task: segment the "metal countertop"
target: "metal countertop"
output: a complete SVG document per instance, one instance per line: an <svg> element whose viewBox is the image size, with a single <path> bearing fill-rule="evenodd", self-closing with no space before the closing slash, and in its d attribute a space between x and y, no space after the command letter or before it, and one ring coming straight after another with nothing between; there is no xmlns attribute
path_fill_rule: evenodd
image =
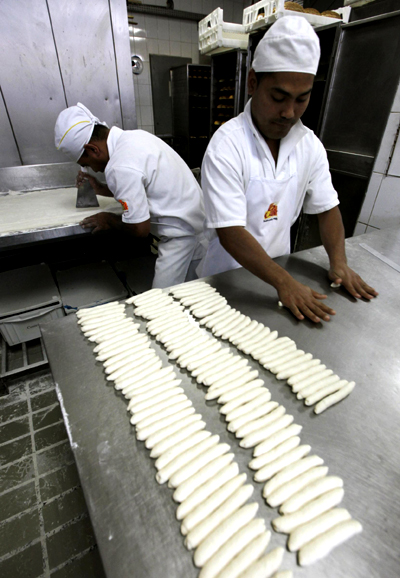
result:
<svg viewBox="0 0 400 578"><path fill-rule="evenodd" d="M381 293L372 303L352 300L342 289L331 290L326 276L327 256L321 247L277 259L297 279L328 295L327 303L338 312L331 322L317 325L307 321L299 322L286 311L278 309L276 292L242 268L212 277L208 281L227 297L230 305L297 341L297 346L310 352L343 378L357 381L357 387L347 399L318 416L296 399L287 386L254 362L272 395L272 399L281 403L303 428L301 439L312 446L312 452L321 456L329 467L329 473L344 478L345 495L342 504L364 527L364 532L337 548L330 556L307 568L298 567L294 554L286 551L282 568L292 569L297 578L397 578L400 574L399 546L400 542L400 332L398 328L400 305L400 274L358 245L363 242L400 264L400 231L388 230L352 238L346 241L349 264ZM127 403L104 378L101 364L94 359L93 348L78 329L75 315L42 326L44 339L98 544L108 578L146 578L164 576L170 578L194 578L198 573L193 564L191 553L186 550L175 516L176 507L171 490L155 481L155 469L143 442L137 442L126 412ZM251 451L240 448L235 437L229 433L214 401L205 403L205 388L200 387L176 367L188 396L206 421L208 429L230 443L241 471L247 471L249 480L253 477L247 465L251 458ZM263 484L255 484L254 498L260 505L258 515L265 518L267 527L278 511L267 506L261 495ZM286 536L273 532L269 549L286 543ZM166 362L166 353L154 341L154 347Z"/></svg>

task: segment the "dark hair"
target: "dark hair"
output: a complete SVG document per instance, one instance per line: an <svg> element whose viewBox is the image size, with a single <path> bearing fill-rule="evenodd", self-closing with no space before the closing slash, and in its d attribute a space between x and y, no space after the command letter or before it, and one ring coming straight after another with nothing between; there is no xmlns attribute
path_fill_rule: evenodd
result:
<svg viewBox="0 0 400 578"><path fill-rule="evenodd" d="M255 72L255 74L257 82L257 86L259 86L261 82L264 77L271 74L270 72Z"/></svg>
<svg viewBox="0 0 400 578"><path fill-rule="evenodd" d="M104 125L100 124L95 124L93 130L92 135L90 141L101 141L106 140L109 132L109 128Z"/></svg>

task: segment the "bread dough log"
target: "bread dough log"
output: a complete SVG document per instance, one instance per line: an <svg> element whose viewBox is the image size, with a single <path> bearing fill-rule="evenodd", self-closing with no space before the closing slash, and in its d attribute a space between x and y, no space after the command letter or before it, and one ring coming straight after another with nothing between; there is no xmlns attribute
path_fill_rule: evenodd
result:
<svg viewBox="0 0 400 578"><path fill-rule="evenodd" d="M189 297L184 298L180 301L185 307L189 307L190 311L199 307L205 307L211 304L218 303L225 299L217 292L206 292L202 297L191 304L185 303L183 302L194 298Z"/></svg>
<svg viewBox="0 0 400 578"><path fill-rule="evenodd" d="M311 541L300 549L298 558L300 566L306 566L311 564L329 554L334 548L362 531L362 525L357 521L352 519L340 523L321 535Z"/></svg>
<svg viewBox="0 0 400 578"><path fill-rule="evenodd" d="M170 461L163 467L158 469L156 476L157 483L163 484L173 476L177 472L184 467L198 456L199 456L218 445L219 439L219 435L213 435L201 441L183 452ZM164 454L158 458L161 459ZM155 464L157 469L157 460Z"/></svg>
<svg viewBox="0 0 400 578"><path fill-rule="evenodd" d="M239 335L232 340L232 343L240 349L239 345L245 345L248 340L250 339L254 340L255 336L259 335L265 326L261 323L254 321L254 325L251 325Z"/></svg>
<svg viewBox="0 0 400 578"><path fill-rule="evenodd" d="M279 511L282 514L289 514L297 511L308 503L329 491L334 489L343 487L343 480L336 476L329 476L315 481L295 494L283 503Z"/></svg>
<svg viewBox="0 0 400 578"><path fill-rule="evenodd" d="M104 368L106 373L111 373L120 367L132 361L139 360L147 361L147 357L148 358L156 356L156 352L149 348L145 349L139 353L134 350L124 352L112 358L106 359L103 363Z"/></svg>
<svg viewBox="0 0 400 578"><path fill-rule="evenodd" d="M270 451L258 457L251 460L248 465L253 470L259 470L265 466L275 461L275 460L296 448L300 445L300 436L293 436L276 447Z"/></svg>
<svg viewBox="0 0 400 578"><path fill-rule="evenodd" d="M205 500L191 511L184 519L181 525L181 531L183 535L186 535L204 521L231 496L240 488L241 488L246 480L247 475L244 473L231 479L214 492Z"/></svg>
<svg viewBox="0 0 400 578"><path fill-rule="evenodd" d="M328 467L324 466L317 466L296 477L280 486L268 496L266 501L271 507L275 507L279 506L313 482L326 476L328 472Z"/></svg>
<svg viewBox="0 0 400 578"><path fill-rule="evenodd" d="M167 351L171 351L175 348L186 344L190 342L197 336L201 335L197 327L190 327L189 323L185 326L181 326L178 330L171 333L170 331L162 333L156 335L156 340L162 343L167 350Z"/></svg>
<svg viewBox="0 0 400 578"><path fill-rule="evenodd" d="M344 495L344 491L342 488L338 488L324 494L306 505L295 513L285 515L275 519L272 522L274 529L278 532L289 534L296 528L301 525L306 523L324 513L339 504L342 500Z"/></svg>
<svg viewBox="0 0 400 578"><path fill-rule="evenodd" d="M134 324L132 318L126 318L117 322L111 326L107 328L101 329L94 331L86 332L85 335L90 341L94 341L98 343L105 339L115 335L119 332Z"/></svg>
<svg viewBox="0 0 400 578"><path fill-rule="evenodd" d="M220 408L220 413L225 414L225 415L229 413L236 408L254 399L259 397L265 393L268 393L264 387L258 387L246 392L232 400Z"/></svg>
<svg viewBox="0 0 400 578"><path fill-rule="evenodd" d="M197 488L190 496L180 503L177 509L176 514L177 519L180 520L184 519L190 513L227 482L239 475L239 467L236 462L232 462L228 466L224 467L215 475L202 485Z"/></svg>
<svg viewBox="0 0 400 578"><path fill-rule="evenodd" d="M257 358L260 364L267 368L271 365L277 363L286 355L293 352L297 351L296 343L292 342L293 343L285 343L273 350L269 350L261 355Z"/></svg>
<svg viewBox="0 0 400 578"><path fill-rule="evenodd" d="M189 449L193 447L211 437L211 432L206 430L202 430L193 434L184 440L180 442L168 450L164 453L157 459L155 463L155 467L159 470L163 469L169 464L176 458L181 455Z"/></svg>
<svg viewBox="0 0 400 578"><path fill-rule="evenodd" d="M232 514L240 509L252 495L254 491L254 487L250 483L239 488L200 523L195 526L187 535L185 541L185 546L190 550L195 548L202 542L219 526Z"/></svg>
<svg viewBox="0 0 400 578"><path fill-rule="evenodd" d="M280 547L273 550L264 556L253 563L246 571L241 574L240 578L269 578L278 570L282 563L284 552L283 548Z"/></svg>
<svg viewBox="0 0 400 578"><path fill-rule="evenodd" d="M322 380L332 375L333 371L329 369L325 369L319 373L313 375L306 378L300 379L302 380L297 381L297 376L293 376L290 378L292 390L295 393L299 392L300 390L305 388ZM289 384L289 379L288 382Z"/></svg>
<svg viewBox="0 0 400 578"><path fill-rule="evenodd" d="M84 333L88 331L107 327L112 326L115 322L120 320L127 319L125 312L121 311L122 312L116 312L112 314L106 316L88 320L84 320L79 323L81 329Z"/></svg>
<svg viewBox="0 0 400 578"><path fill-rule="evenodd" d="M193 316L197 318L202 318L207 316L219 310L227 304L227 300L226 299L221 297L221 298L218 302L207 305L193 309L192 312Z"/></svg>
<svg viewBox="0 0 400 578"><path fill-rule="evenodd" d="M218 371L212 370L204 375L202 382L204 385L209 386L225 377L231 376L237 372L242 368L248 366L248 360L235 355L232 360L229 360L223 364L221 366ZM247 368L249 372L251 368ZM232 377L229 378L232 379Z"/></svg>
<svg viewBox="0 0 400 578"><path fill-rule="evenodd" d="M214 476L233 461L234 457L234 453L228 453L217 458L199 470L179 486L175 491L172 498L179 503L187 499L195 490Z"/></svg>
<svg viewBox="0 0 400 578"><path fill-rule="evenodd" d="M323 412L331 406L337 403L346 397L351 393L355 386L355 382L353 381L343 387L337 392L325 398L316 405L314 409L314 413L318 414Z"/></svg>
<svg viewBox="0 0 400 578"><path fill-rule="evenodd" d="M241 350L246 354L250 354L251 356L253 350L260 348L261 344L265 345L277 339L278 335L278 331L270 331L269 328L265 328L265 333L261 334L259 341L256 336L256 338L248 342L245 346L241 346Z"/></svg>
<svg viewBox="0 0 400 578"><path fill-rule="evenodd" d="M159 395L172 389L175 391L174 388L180 385L182 380L169 380L164 383L160 385L153 387L147 386L138 390L135 390L135 394L131 397L129 402L130 406L129 410L137 405L137 404Z"/></svg>
<svg viewBox="0 0 400 578"><path fill-rule="evenodd" d="M217 296L220 294L217 294L215 290L213 291L206 291L202 293L194 293L184 296L180 297L180 303L186 307L189 307L194 304L202 302L207 299L212 297L213 296Z"/></svg>
<svg viewBox="0 0 400 578"><path fill-rule="evenodd" d="M216 381L213 381L213 385L215 389L222 387L227 384L232 382L233 379L236 380L242 377L248 376L251 372L252 376L258 377L258 371L253 369L247 365L237 368L235 372L232 374L222 377Z"/></svg>
<svg viewBox="0 0 400 578"><path fill-rule="evenodd" d="M119 303L117 300L113 302L105 303L105 304L92 307L84 308L79 308L76 312L76 316L79 318L89 315L98 315L105 311L118 307L125 307L124 303Z"/></svg>
<svg viewBox="0 0 400 578"><path fill-rule="evenodd" d="M186 327L188 323L187 315L183 314L178 314L172 317L168 315L149 322L147 323L146 328L147 332L154 336L158 334L168 334L168 332L172 332L182 327Z"/></svg>
<svg viewBox="0 0 400 578"><path fill-rule="evenodd" d="M118 343L122 343L128 341L129 337L133 336L138 334L138 330L139 324L130 324L126 329L115 336L109 339L104 340L94 347L94 353L100 353L109 349L113 349Z"/></svg>
<svg viewBox="0 0 400 578"><path fill-rule="evenodd" d="M221 388L215 390L211 392L207 392L205 398L206 400L213 399L218 396L218 404L225 404L233 400L251 390L264 386L264 382L260 379L256 379L245 384L240 387L226 392L221 394Z"/></svg>
<svg viewBox="0 0 400 578"><path fill-rule="evenodd" d="M224 305L226 306L214 313L203 318L199 322L200 326L204 325L208 328L212 328L213 324L220 320L228 317L233 315L237 311L228 305Z"/></svg>
<svg viewBox="0 0 400 578"><path fill-rule="evenodd" d="M200 414L195 413L179 421L169 425L163 428L159 431L149 436L145 443L146 449L151 449L163 440L188 426L197 422L201 421L202 417Z"/></svg>
<svg viewBox="0 0 400 578"><path fill-rule="evenodd" d="M169 416L163 418L158 420L146 427L140 427L136 426L136 437L139 441L143 441L155 433L174 423L183 419L195 413L195 408L192 406L190 406Z"/></svg>
<svg viewBox="0 0 400 578"><path fill-rule="evenodd" d="M184 312L184 308L182 305L174 304L173 304L166 307L161 310L159 309L151 311L153 312L148 311L145 317L147 320L151 320L160 318L166 315L167 314L172 317L176 315L180 312Z"/></svg>
<svg viewBox="0 0 400 578"><path fill-rule="evenodd" d="M297 551L309 542L318 536L329 530L333 527L342 522L351 519L351 516L347 510L343 508L334 508L294 530L289 536L288 545L288 549L292 552Z"/></svg>
<svg viewBox="0 0 400 578"><path fill-rule="evenodd" d="M236 380L234 380L227 384L223 386L216 388L212 386L209 387L207 394L214 396L208 399L212 399L216 397L219 397L225 394L234 392L245 385L256 384L253 386L260 386L264 385L263 380L259 379L251 379L247 381L247 376L253 373L252 372L243 376Z"/></svg>
<svg viewBox="0 0 400 578"><path fill-rule="evenodd" d="M229 562L251 542L265 531L265 521L259 518L256 518L244 526L227 541L204 565L199 574L199 578L215 578L226 567Z"/></svg>
<svg viewBox="0 0 400 578"><path fill-rule="evenodd" d="M279 406L278 402L269 401L265 403L259 404L253 409L231 421L228 426L228 430L231 432L235 432L241 427L253 421L270 413Z"/></svg>
<svg viewBox="0 0 400 578"><path fill-rule="evenodd" d="M212 343L211 339L208 335L204 334L200 334L192 338L191 342L178 346L171 350L168 356L168 358L173 360L185 354L193 351L200 350L207 344Z"/></svg>
<svg viewBox="0 0 400 578"><path fill-rule="evenodd" d="M220 337L224 331L228 328L233 324L237 323L242 315L240 311L235 310L235 311L234 315L230 316L227 320L223 318L220 321L213 325L213 333L218 337Z"/></svg>
<svg viewBox="0 0 400 578"><path fill-rule="evenodd" d="M230 327L226 328L224 333L221 337L227 339L232 342L232 338L237 335L250 325L251 321L252 321L250 317L243 315L242 315L238 323L232 324Z"/></svg>
<svg viewBox="0 0 400 578"><path fill-rule="evenodd" d="M179 393L170 398L159 403L134 414L130 419L130 424L135 425L139 422L145 418L157 413L171 406L179 404L184 401L188 399L186 395L182 393Z"/></svg>
<svg viewBox="0 0 400 578"><path fill-rule="evenodd" d="M222 349L207 357L194 364L189 364L188 369L191 373L193 377L199 377L203 373L208 370L212 368L218 368L220 363L232 358L233 354L227 349ZM201 383L201 380L197 382Z"/></svg>
<svg viewBox="0 0 400 578"><path fill-rule="evenodd" d="M168 292L171 293L178 298L179 298L185 295L198 294L209 291L216 291L216 289L212 287L208 284L201 281L195 280L194 282L186 283L172 287Z"/></svg>
<svg viewBox="0 0 400 578"><path fill-rule="evenodd" d="M323 459L316 455L308 456L297 462L285 468L265 484L262 497L267 498L280 487L309 470L324 463Z"/></svg>
<svg viewBox="0 0 400 578"><path fill-rule="evenodd" d="M287 383L292 386L292 392L297 383L301 382L306 379L313 377L311 376L316 376L326 371L326 365L321 364L314 367L312 367L289 378Z"/></svg>
<svg viewBox="0 0 400 578"><path fill-rule="evenodd" d="M302 349L296 349L295 351L288 353L280 358L277 362L273 364L269 364L268 368L271 372L276 373L282 368L292 363L300 363L305 360L303 359L306 354Z"/></svg>
<svg viewBox="0 0 400 578"><path fill-rule="evenodd" d="M340 380L339 376L334 374L319 380L308 386L301 389L297 392L297 399L302 399L307 397L313 394L319 390Z"/></svg>
<svg viewBox="0 0 400 578"><path fill-rule="evenodd" d="M106 379L109 381L113 381L117 384L119 380L123 379L125 375L125 377L129 374L139 375L146 371L148 368L154 371L156 371L162 367L162 361L153 350L152 355L143 354L143 359L141 360L137 358L132 361L125 361L125 363L117 369L111 373L106 374ZM118 386L115 389L120 389Z"/></svg>
<svg viewBox="0 0 400 578"><path fill-rule="evenodd" d="M184 368L188 367L188 370L190 364L204 358L209 355L221 349L222 345L220 342L216 341L210 343L207 347L203 348L201 352L192 352L182 356L177 359L177 364Z"/></svg>
<svg viewBox="0 0 400 578"><path fill-rule="evenodd" d="M286 570L275 573L272 577L273 578L293 578L293 572L291 571L284 571ZM261 578L263 578L263 576L258 577Z"/></svg>
<svg viewBox="0 0 400 578"><path fill-rule="evenodd" d="M255 330L259 323L255 320L251 320L246 326L242 327L237 327L236 329L229 338L229 341L235 345L237 345L235 344L246 336L250 336L252 334L253 330Z"/></svg>
<svg viewBox="0 0 400 578"><path fill-rule="evenodd" d="M183 394L185 390L181 387L176 386L168 390L166 390L156 395L148 397L140 402L137 398L131 397L130 410L132 414L136 414L141 412L170 398L179 394Z"/></svg>
<svg viewBox="0 0 400 578"><path fill-rule="evenodd" d="M227 453L231 449L228 443L220 443L204 452L192 460L174 473L170 478L168 486L172 488L176 488L202 468L215 459Z"/></svg>
<svg viewBox="0 0 400 578"><path fill-rule="evenodd" d="M266 465L256 472L254 476L254 480L258 482L262 482L267 480L271 478L286 467L299 461L311 451L311 445L300 445L300 446L291 450L285 454L281 456L272 462Z"/></svg>
<svg viewBox="0 0 400 578"><path fill-rule="evenodd" d="M261 360L262 357L272 355L276 355L283 350L287 350L288 346L292 348L292 350L297 349L294 341L287 337L281 337L269 343L260 345L259 349L254 349L251 353L252 357L257 360Z"/></svg>
<svg viewBox="0 0 400 578"><path fill-rule="evenodd" d="M244 425L237 429L236 433L236 437L243 438L255 431L268 426L279 418L285 414L286 410L283 406L279 405L274 410L267 414L267 415L250 422Z"/></svg>
<svg viewBox="0 0 400 578"><path fill-rule="evenodd" d="M349 383L347 380L339 380L318 390L314 393L308 396L304 401L305 405L308 406L313 405L324 398L333 393L337 392Z"/></svg>
<svg viewBox="0 0 400 578"><path fill-rule="evenodd" d="M170 389L181 384L182 380L178 379L174 379L175 375L171 374L159 377L141 387L130 386L122 391L126 398L130 400L127 409L129 412L136 402L137 396L147 393L151 396L155 390L161 387L166 389Z"/></svg>
<svg viewBox="0 0 400 578"><path fill-rule="evenodd" d="M219 576L221 578L236 578L241 575L246 570L263 554L270 541L271 534L269 531L263 533L247 545L222 571Z"/></svg>
<svg viewBox="0 0 400 578"><path fill-rule="evenodd" d="M291 376L301 373L310 368L316 366L321 365L320 359L308 359L310 360L305 360L301 363L295 366L293 366L285 370L279 372L276 376L277 380L287 379ZM303 359L308 356L312 354L306 354Z"/></svg>
<svg viewBox="0 0 400 578"><path fill-rule="evenodd" d="M226 421L231 422L234 420L251 412L262 404L265 404L270 401L271 397L270 391L266 387L264 393L260 396L243 404L243 405L237 407L225 415ZM275 408L278 404L275 402L272 403L276 403Z"/></svg>
<svg viewBox="0 0 400 578"><path fill-rule="evenodd" d="M242 507L227 518L213 531L209 534L205 540L199 545L194 554L194 562L197 567L202 567L229 538L253 519L257 513L258 507L258 503L252 503Z"/></svg>
<svg viewBox="0 0 400 578"><path fill-rule="evenodd" d="M186 398L181 402L168 407L157 412L143 419L136 424L135 425L137 431L142 431L139 427L144 429L164 420L182 411L189 408L194 409L190 400Z"/></svg>
<svg viewBox="0 0 400 578"><path fill-rule="evenodd" d="M244 448L248 448L253 447L265 440L278 431L285 428L292 423L294 419L292 415L286 414L276 420L269 425L265 427L255 431L251 433L246 436L241 440L239 445Z"/></svg>
<svg viewBox="0 0 400 578"><path fill-rule="evenodd" d="M138 335L133 335L123 342L118 344L103 351L99 352L99 354L96 358L96 360L104 362L104 361L109 360L112 362L121 358L124 353L133 354L137 351L146 349L150 347L150 341L146 335L140 334L136 334Z"/></svg>
<svg viewBox="0 0 400 578"><path fill-rule="evenodd" d="M137 295L135 295L125 300L125 303L129 304L136 303L144 302L145 300L153 298L156 295L163 293L163 290L159 288L154 288L156 289L151 289L147 291Z"/></svg>
<svg viewBox="0 0 400 578"><path fill-rule="evenodd" d="M124 395L129 398L132 395L128 395L128 393L133 395L133 391L138 390L143 387L148 385L150 387L155 381L168 376L171 378L175 378L174 370L173 366L168 366L160 369L140 379L137 379L137 376L133 376L126 378L123 382L119 384Z"/></svg>
<svg viewBox="0 0 400 578"><path fill-rule="evenodd" d="M197 432L206 427L206 423L201 420L196 422L195 422L166 437L154 445L150 453L150 457L155 458L160 456L173 446L186 438L192 434Z"/></svg>
<svg viewBox="0 0 400 578"><path fill-rule="evenodd" d="M266 369L271 370L279 365L296 359L301 357L306 353L302 350L298 349L295 349L288 352L284 351L281 355L277 356L273 361L267 361L262 364ZM260 362L261 363L261 359Z"/></svg>
<svg viewBox="0 0 400 578"><path fill-rule="evenodd" d="M139 306L134 309L134 315L143 317L148 319L148 315L155 313L162 313L168 307L172 304L174 304L174 309L177 304L173 301L172 297L166 296L165 298L155 302L146 303Z"/></svg>
<svg viewBox="0 0 400 578"><path fill-rule="evenodd" d="M144 294L137 295L133 297L133 301L128 302L135 307L140 307L144 305L148 305L152 304L161 303L168 299L172 298L166 293L162 292L157 294L149 295L144 296Z"/></svg>
<svg viewBox="0 0 400 578"><path fill-rule="evenodd" d="M278 431L267 439L263 441L254 448L253 452L253 456L256 457L260 456L270 451L277 446L288 439L299 434L302 430L302 426L296 424L292 424L282 430Z"/></svg>

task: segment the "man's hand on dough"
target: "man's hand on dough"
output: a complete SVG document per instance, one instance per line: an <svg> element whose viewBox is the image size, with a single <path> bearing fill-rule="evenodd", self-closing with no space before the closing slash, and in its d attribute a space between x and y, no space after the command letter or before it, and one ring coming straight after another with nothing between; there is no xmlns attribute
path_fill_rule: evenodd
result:
<svg viewBox="0 0 400 578"><path fill-rule="evenodd" d="M109 213L103 212L91 216L84 219L80 224L83 228L92 228L92 234L94 234L113 228L113 216Z"/></svg>
<svg viewBox="0 0 400 578"><path fill-rule="evenodd" d="M329 279L336 284L340 284L354 297L359 299L364 298L370 300L377 296L378 292L367 284L365 281L346 264L334 267L331 267L328 274Z"/></svg>
<svg viewBox="0 0 400 578"><path fill-rule="evenodd" d="M335 311L319 301L326 298L327 296L319 293L292 278L286 280L285 284L278 291L279 298L283 305L289 309L297 319L302 320L307 317L312 321L316 323L320 322L321 320L330 321L330 315L335 315Z"/></svg>

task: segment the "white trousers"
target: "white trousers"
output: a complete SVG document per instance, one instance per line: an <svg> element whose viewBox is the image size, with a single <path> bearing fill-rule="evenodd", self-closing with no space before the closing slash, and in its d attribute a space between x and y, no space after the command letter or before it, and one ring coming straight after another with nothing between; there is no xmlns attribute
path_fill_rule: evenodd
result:
<svg viewBox="0 0 400 578"><path fill-rule="evenodd" d="M200 260L205 254L205 249L197 237L190 236L162 239L158 244L158 256L155 267L155 273L152 288L164 288L192 280L197 278L195 270Z"/></svg>

